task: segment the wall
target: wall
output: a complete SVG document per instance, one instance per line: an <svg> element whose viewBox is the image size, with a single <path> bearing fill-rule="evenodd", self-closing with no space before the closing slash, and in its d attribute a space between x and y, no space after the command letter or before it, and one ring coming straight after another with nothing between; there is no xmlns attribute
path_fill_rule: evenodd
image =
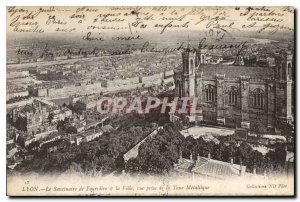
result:
<svg viewBox="0 0 300 202"><path fill-rule="evenodd" d="M17 97L22 97L30 95L29 94L28 90L24 90L26 91L15 92L7 93L6 97L6 101L12 98Z"/></svg>
<svg viewBox="0 0 300 202"><path fill-rule="evenodd" d="M243 78L223 78L225 79L219 78L207 77L199 78L199 76L196 78L198 86L202 85L202 91L197 92L197 98L202 97L203 109L203 118L205 122L212 124L217 124L217 119L225 118L224 125L231 127L241 127L241 121L250 121L250 128L253 129L257 124L261 124L265 126L270 126L270 124L273 124L274 110L274 88L268 89L268 86L273 84L269 82L271 81L265 80L249 79L248 84L244 82ZM251 92L259 88L264 92L264 105L262 109L253 108L251 101ZM215 102L210 103L206 102L206 94L205 87L209 85L215 87L216 98ZM234 106L229 105L229 92L232 87L237 89L238 94L237 99L237 104Z"/></svg>
<svg viewBox="0 0 300 202"><path fill-rule="evenodd" d="M72 85L66 86L65 86L62 88L49 88L47 91L47 96L50 97L54 98L57 97L63 97L75 95L83 95L96 93L100 93L102 90L101 83L93 83L95 84L90 84L86 85L86 84L79 86Z"/></svg>

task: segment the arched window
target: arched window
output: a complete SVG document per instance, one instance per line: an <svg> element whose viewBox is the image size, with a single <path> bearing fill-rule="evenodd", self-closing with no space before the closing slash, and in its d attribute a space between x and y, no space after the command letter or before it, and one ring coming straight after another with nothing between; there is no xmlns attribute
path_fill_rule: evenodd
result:
<svg viewBox="0 0 300 202"><path fill-rule="evenodd" d="M215 87L209 84L210 85L207 85L205 89L206 99L207 102L215 102L216 98L216 94L215 96L216 92Z"/></svg>
<svg viewBox="0 0 300 202"><path fill-rule="evenodd" d="M182 94L181 91L182 93L180 81L178 79L176 83L177 93L178 97L182 97Z"/></svg>
<svg viewBox="0 0 300 202"><path fill-rule="evenodd" d="M185 60L183 64L184 66L184 72L185 74L189 74L189 60Z"/></svg>
<svg viewBox="0 0 300 202"><path fill-rule="evenodd" d="M237 87L231 87L228 94L229 94L229 105L234 106L238 105L237 104L238 96L238 92L236 88Z"/></svg>
<svg viewBox="0 0 300 202"><path fill-rule="evenodd" d="M286 80L286 65L284 64L282 64L282 73L281 71L282 75L282 79L281 77L282 80Z"/></svg>
<svg viewBox="0 0 300 202"><path fill-rule="evenodd" d="M252 102L252 106L253 108L262 109L264 108L264 102L265 104L264 97L264 93L262 89L256 88L258 89L255 89L252 93L252 98L251 96Z"/></svg>
<svg viewBox="0 0 300 202"><path fill-rule="evenodd" d="M292 74L291 63L288 63L288 74L289 80L292 80Z"/></svg>
<svg viewBox="0 0 300 202"><path fill-rule="evenodd" d="M194 67L193 59L190 59L190 60L191 73L193 73L193 65Z"/></svg>

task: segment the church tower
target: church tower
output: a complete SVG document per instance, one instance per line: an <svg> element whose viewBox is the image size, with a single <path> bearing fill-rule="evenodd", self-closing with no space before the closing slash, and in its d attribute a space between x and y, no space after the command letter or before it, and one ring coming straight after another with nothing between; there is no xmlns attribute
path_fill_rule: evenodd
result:
<svg viewBox="0 0 300 202"><path fill-rule="evenodd" d="M182 69L183 67L182 74L182 88L183 96L186 97L191 97L195 96L195 79L196 63L195 58L196 60L196 52L193 48L192 50L189 45L188 45L186 49L183 50L182 55Z"/></svg>
<svg viewBox="0 0 300 202"><path fill-rule="evenodd" d="M293 54L289 51L281 51L280 53L275 56L275 65L276 63L275 70L275 112L276 118L277 120L281 120L286 122L290 122L293 121L292 110L292 94L293 72Z"/></svg>
<svg viewBox="0 0 300 202"><path fill-rule="evenodd" d="M197 69L199 69L200 65L202 64L201 53L201 43L199 42L198 48L196 50L196 60L195 58L196 62L195 60L196 65L195 63Z"/></svg>

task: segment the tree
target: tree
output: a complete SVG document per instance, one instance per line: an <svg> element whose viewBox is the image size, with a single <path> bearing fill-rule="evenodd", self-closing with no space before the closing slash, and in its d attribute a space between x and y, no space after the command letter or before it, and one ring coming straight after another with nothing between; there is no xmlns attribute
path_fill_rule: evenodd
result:
<svg viewBox="0 0 300 202"><path fill-rule="evenodd" d="M26 118L18 117L16 120L15 124L13 125L18 129L23 131L27 131L27 120Z"/></svg>
<svg viewBox="0 0 300 202"><path fill-rule="evenodd" d="M264 156L259 151L255 150L253 150L249 155L249 159L250 159L247 163L247 172L253 172L254 168L256 168L257 173L263 173L264 171L263 163L264 161Z"/></svg>
<svg viewBox="0 0 300 202"><path fill-rule="evenodd" d="M289 137L293 137L293 134L294 130L293 125L285 121L279 120L277 122L277 126L281 133L281 135L285 136L286 138L286 150L287 148L289 139L291 138Z"/></svg>
<svg viewBox="0 0 300 202"><path fill-rule="evenodd" d="M25 137L24 139L23 135L19 135L16 141L20 146L24 148L25 146Z"/></svg>
<svg viewBox="0 0 300 202"><path fill-rule="evenodd" d="M74 162L72 162L70 166L70 169L69 169L72 174L74 172L83 173L83 171L80 165Z"/></svg>
<svg viewBox="0 0 300 202"><path fill-rule="evenodd" d="M29 151L33 149L39 148L40 144L39 141L35 141L31 142L27 147L27 151L28 149Z"/></svg>
<svg viewBox="0 0 300 202"><path fill-rule="evenodd" d="M77 133L77 128L74 126L70 126L66 129L66 133L69 134L73 134Z"/></svg>
<svg viewBox="0 0 300 202"><path fill-rule="evenodd" d="M244 142L238 147L236 154L235 155L239 160L240 162L238 163L243 163L243 165L247 165L249 162L249 155L253 150L252 148L248 143Z"/></svg>
<svg viewBox="0 0 300 202"><path fill-rule="evenodd" d="M54 114L53 113L49 113L48 118L49 122L52 123L52 121L54 118Z"/></svg>
<svg viewBox="0 0 300 202"><path fill-rule="evenodd" d="M115 164L118 171L121 171L125 169L125 162L122 154L119 154L117 158L115 160Z"/></svg>
<svg viewBox="0 0 300 202"><path fill-rule="evenodd" d="M286 158L286 154L287 154L285 150L284 146L278 146L280 147L276 147L274 151L269 151L265 156L266 160L272 165L271 169L274 170L281 171L283 169L285 162Z"/></svg>
<svg viewBox="0 0 300 202"><path fill-rule="evenodd" d="M265 131L265 127L263 123L264 122L256 122L252 124L252 131L256 134L259 139Z"/></svg>
<svg viewBox="0 0 300 202"><path fill-rule="evenodd" d="M276 148L275 149L274 162L279 163L277 164L283 165L285 162L287 153L284 147L278 147Z"/></svg>
<svg viewBox="0 0 300 202"><path fill-rule="evenodd" d="M115 170L115 164L114 159L107 155L101 155L98 160L97 166L97 170L100 171L101 171L101 173L105 175L105 174L109 174L110 173L114 170Z"/></svg>
<svg viewBox="0 0 300 202"><path fill-rule="evenodd" d="M166 173L172 169L175 162L177 162L178 156L179 158L178 151L179 146L181 143L180 138L181 134L177 131L174 130L174 124L166 124L163 129L159 131L156 135L148 139L140 146L138 155L139 163L139 171L143 173L147 173L158 174Z"/></svg>
<svg viewBox="0 0 300 202"><path fill-rule="evenodd" d="M139 163L139 159L137 158L132 158L128 160L126 164L125 169L126 173L131 173L129 174L138 173L139 171L139 167L140 167Z"/></svg>

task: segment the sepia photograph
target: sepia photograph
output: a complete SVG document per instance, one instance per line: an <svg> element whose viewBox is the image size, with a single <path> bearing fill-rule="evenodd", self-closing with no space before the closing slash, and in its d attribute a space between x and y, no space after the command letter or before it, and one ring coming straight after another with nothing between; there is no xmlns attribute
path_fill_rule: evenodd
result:
<svg viewBox="0 0 300 202"><path fill-rule="evenodd" d="M8 196L290 196L295 196L295 110L296 104L295 89L295 9L290 6L202 6L105 6L6 6L6 180Z"/></svg>

